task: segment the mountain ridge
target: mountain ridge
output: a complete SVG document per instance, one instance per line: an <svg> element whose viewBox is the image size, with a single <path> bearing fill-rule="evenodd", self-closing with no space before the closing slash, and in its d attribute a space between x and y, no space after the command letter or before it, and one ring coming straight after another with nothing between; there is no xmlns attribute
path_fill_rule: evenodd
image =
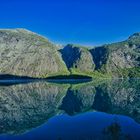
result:
<svg viewBox="0 0 140 140"><path fill-rule="evenodd" d="M140 77L140 33L138 32L131 35L128 39L121 42L113 43L91 48L87 48L83 46L71 44L61 47L59 47L47 39L47 38L37 34L29 30L16 28L17 29L0 29L0 50L1 48L0 55L0 74L7 74L23 76L27 76L37 78L45 78L50 76L63 75L77 74L82 75L87 75L96 78L111 78L118 77L116 78L133 77Z"/></svg>

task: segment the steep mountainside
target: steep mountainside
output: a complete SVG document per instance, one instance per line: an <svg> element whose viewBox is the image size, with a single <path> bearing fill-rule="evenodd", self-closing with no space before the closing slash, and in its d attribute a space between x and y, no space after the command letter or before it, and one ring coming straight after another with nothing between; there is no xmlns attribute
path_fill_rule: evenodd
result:
<svg viewBox="0 0 140 140"><path fill-rule="evenodd" d="M63 72L67 73L68 72L66 67L58 51L56 46L48 41L46 38L24 29L15 29L11 30L0 30L0 73L5 74L21 75L25 76L38 77L44 77L48 75Z"/></svg>
<svg viewBox="0 0 140 140"><path fill-rule="evenodd" d="M121 77L127 76L131 77L135 76L139 76L140 74L139 65L140 67L140 33L136 33L128 38L128 40L122 42L116 43L111 44L95 48L91 50L91 52L93 56L94 61L96 64L96 68L94 69L104 72L108 73L112 73L113 76L123 76Z"/></svg>
<svg viewBox="0 0 140 140"><path fill-rule="evenodd" d="M136 33L131 36L126 40L122 42L104 45L99 47L92 48L82 47L75 45L69 44L64 47L60 47L50 42L45 38L39 35L27 30L23 29L4 29L0 31L0 74L8 74L20 76L40 77L43 78L47 77L51 75L60 75L77 74L88 75L94 77L140 77L140 33Z"/></svg>
<svg viewBox="0 0 140 140"><path fill-rule="evenodd" d="M86 72L84 73L89 72L93 72L95 67L95 65L93 61L92 56L88 49L86 48L80 47L75 45L69 44L62 49L60 51L62 55L62 57L67 66L67 67L70 71L74 71L76 70L78 72L84 72L82 73Z"/></svg>

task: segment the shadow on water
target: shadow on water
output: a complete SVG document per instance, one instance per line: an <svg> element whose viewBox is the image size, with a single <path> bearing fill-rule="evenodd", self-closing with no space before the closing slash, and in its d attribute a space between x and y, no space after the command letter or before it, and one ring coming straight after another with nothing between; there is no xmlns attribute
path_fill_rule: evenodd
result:
<svg viewBox="0 0 140 140"><path fill-rule="evenodd" d="M12 75L8 74L1 74L0 77L0 85L8 85L6 86L11 85L25 83L40 81L42 80L45 81L52 83L68 84L75 84L88 82L92 81L92 77L88 76L80 75L72 74L74 75L62 75L54 76L50 76L46 78L36 78L25 76Z"/></svg>
<svg viewBox="0 0 140 140"><path fill-rule="evenodd" d="M34 82L40 80L39 78L36 78L25 76L12 75L8 74L0 74L0 86L7 86L19 84L26 84L32 82Z"/></svg>
<svg viewBox="0 0 140 140"><path fill-rule="evenodd" d="M58 138L65 139L76 139L76 137L86 140L94 137L98 138L111 139L120 138L131 139L129 138L135 139L140 138L140 133L139 135L140 127L140 84L140 80L136 79L122 80L118 79L118 80L93 81L85 83L73 84L69 83L65 84L49 83L44 81L40 81L23 84L19 84L11 86L4 85L0 85L0 139L4 139L6 137L8 140L17 138L22 139L35 136L40 135L40 138L57 140ZM115 115L108 115L113 114ZM12 136L17 135L19 136Z"/></svg>
<svg viewBox="0 0 140 140"><path fill-rule="evenodd" d="M8 74L0 74L0 80L15 80L22 79L20 80L33 79L38 79L36 78L35 78L27 76L21 76Z"/></svg>
<svg viewBox="0 0 140 140"><path fill-rule="evenodd" d="M46 77L47 82L55 83L66 84L73 84L84 83L92 81L92 77L83 75L70 74L72 75L63 75L55 76L51 76L47 78Z"/></svg>

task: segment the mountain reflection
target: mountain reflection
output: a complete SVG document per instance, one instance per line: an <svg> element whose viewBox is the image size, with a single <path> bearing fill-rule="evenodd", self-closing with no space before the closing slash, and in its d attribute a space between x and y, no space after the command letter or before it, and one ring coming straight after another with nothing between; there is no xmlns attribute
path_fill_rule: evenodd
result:
<svg viewBox="0 0 140 140"><path fill-rule="evenodd" d="M5 85L0 86L0 134L18 134L23 133L31 129L41 125L47 121L50 118L59 114L64 114L73 115L84 112L89 111L96 111L105 112L111 114L119 114L126 115L132 118L140 124L140 80L136 79L131 79L127 80L107 80L99 82L94 81L89 83L75 84L56 84L44 82L38 82L8 86L3 86ZM111 124L113 125L105 129L104 133L111 135L117 135L112 132L111 129L121 129L115 124ZM112 134L109 133L110 130Z"/></svg>
<svg viewBox="0 0 140 140"><path fill-rule="evenodd" d="M40 82L38 83L33 83L20 85L8 86L9 87L5 86L0 87L0 133L21 133L27 130L40 125L47 121L47 119L48 119L58 113L58 107L61 103L67 91L67 89L64 85L64 87L52 85L49 84L44 82Z"/></svg>

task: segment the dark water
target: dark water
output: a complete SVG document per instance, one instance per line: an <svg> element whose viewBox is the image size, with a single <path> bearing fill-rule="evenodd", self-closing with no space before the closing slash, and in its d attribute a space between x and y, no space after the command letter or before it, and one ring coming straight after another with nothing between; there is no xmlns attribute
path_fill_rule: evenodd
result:
<svg viewBox="0 0 140 140"><path fill-rule="evenodd" d="M2 84L0 87L0 140L26 140L31 139L36 140L40 139L41 140L135 140L140 139L140 79L131 79L129 80L115 80L93 81L88 83L72 84L56 84L44 82L36 82L13 85L7 84L6 85Z"/></svg>

